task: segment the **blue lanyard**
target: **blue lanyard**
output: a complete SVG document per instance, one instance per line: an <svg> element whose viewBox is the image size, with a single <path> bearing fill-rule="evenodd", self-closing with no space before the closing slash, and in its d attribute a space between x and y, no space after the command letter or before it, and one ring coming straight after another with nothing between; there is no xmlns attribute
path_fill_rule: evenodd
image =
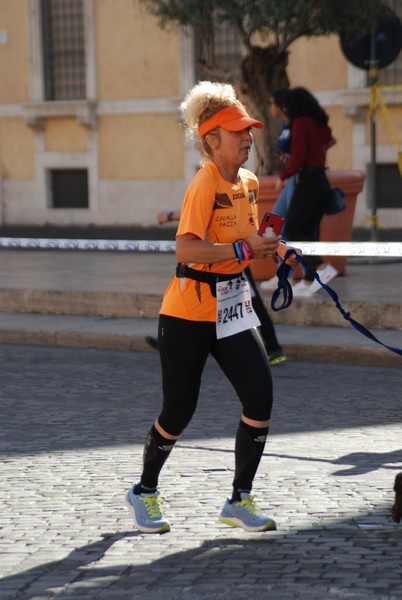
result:
<svg viewBox="0 0 402 600"><path fill-rule="evenodd" d="M399 355L402 355L402 349L397 347L389 346L379 340L376 336L360 323L352 318L349 312L345 311L340 303L338 295L332 288L321 281L318 273L308 266L300 255L296 255L298 262L306 271L310 271L321 286L329 295L344 318L360 333L389 350ZM271 302L271 308L276 312L286 308L291 305L293 298L292 289L288 279L290 268L284 261L277 270L278 283L278 287L273 294ZM282 294L283 296L282 305L276 306L277 301ZM285 260L295 252L288 250L285 256Z"/></svg>

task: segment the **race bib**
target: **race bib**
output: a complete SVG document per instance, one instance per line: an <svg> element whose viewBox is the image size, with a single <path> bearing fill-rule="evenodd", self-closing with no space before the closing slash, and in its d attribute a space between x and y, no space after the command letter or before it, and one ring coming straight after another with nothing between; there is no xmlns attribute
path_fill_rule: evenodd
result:
<svg viewBox="0 0 402 600"><path fill-rule="evenodd" d="M217 310L216 331L218 339L224 338L260 325L260 321L253 309L248 281L242 277L236 277L232 280L224 281L216 283Z"/></svg>

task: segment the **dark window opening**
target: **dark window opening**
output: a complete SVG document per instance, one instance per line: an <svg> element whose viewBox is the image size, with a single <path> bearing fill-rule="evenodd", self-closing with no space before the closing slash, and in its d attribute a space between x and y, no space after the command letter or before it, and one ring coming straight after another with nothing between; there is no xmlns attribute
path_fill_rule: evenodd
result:
<svg viewBox="0 0 402 600"><path fill-rule="evenodd" d="M86 95L85 39L84 34L84 23L83 4L82 0L41 0L42 35L43 41L44 91L46 100L67 100L84 99Z"/></svg>
<svg viewBox="0 0 402 600"><path fill-rule="evenodd" d="M213 72L214 68L226 75L225 80L230 81L235 79L239 72L242 53L242 45L238 31L227 24L217 24L209 35L200 32L195 29L194 33L195 55L196 80L205 79L205 75L203 71L205 65L208 69L208 78L214 81Z"/></svg>
<svg viewBox="0 0 402 600"><path fill-rule="evenodd" d="M402 178L397 164L378 164L376 168L377 178L377 204L379 208L402 208Z"/></svg>
<svg viewBox="0 0 402 600"><path fill-rule="evenodd" d="M50 180L51 208L65 208L69 209L78 208L89 208L88 185L88 173L86 169L67 169L63 170L51 170L49 174Z"/></svg>
<svg viewBox="0 0 402 600"><path fill-rule="evenodd" d="M379 81L384 85L397 85L402 84L402 51L396 59L388 66L383 69L379 70Z"/></svg>

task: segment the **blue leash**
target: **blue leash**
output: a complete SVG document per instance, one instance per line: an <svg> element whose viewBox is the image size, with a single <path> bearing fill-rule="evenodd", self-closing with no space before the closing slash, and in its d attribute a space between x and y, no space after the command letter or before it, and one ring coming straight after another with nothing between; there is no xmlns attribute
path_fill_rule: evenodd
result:
<svg viewBox="0 0 402 600"><path fill-rule="evenodd" d="M402 349L387 345L374 336L367 328L351 317L350 313L344 310L339 300L337 293L329 286L322 282L317 272L307 265L301 256L296 254L296 257L299 263L304 269L313 273L315 278L321 286L329 295L344 318L360 333L389 350L399 355L402 355ZM292 288L288 280L290 270L290 266L283 261L277 271L278 283L278 287L273 294L271 301L271 308L276 312L285 309L291 305L293 298ZM295 252L291 250L287 250L284 261ZM282 294L283 296L282 305L276 306L277 301Z"/></svg>

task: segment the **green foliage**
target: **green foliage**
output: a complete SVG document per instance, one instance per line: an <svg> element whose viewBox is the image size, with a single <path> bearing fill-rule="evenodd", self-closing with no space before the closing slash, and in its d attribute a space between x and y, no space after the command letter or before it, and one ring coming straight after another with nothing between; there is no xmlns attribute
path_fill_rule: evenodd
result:
<svg viewBox="0 0 402 600"><path fill-rule="evenodd" d="M205 28L213 24L214 0L140 0L141 3L144 4L149 12L157 17L162 28L172 24Z"/></svg>
<svg viewBox="0 0 402 600"><path fill-rule="evenodd" d="M402 0L391 0L385 4L382 0L139 0L150 12L157 17L162 28L172 24L197 27L202 30L207 30L215 23L227 23L239 30L246 45L253 44L253 38L257 32L263 39L269 37L275 40L274 44L284 49L296 39L302 36L312 36L344 33L351 36L369 31L371 26L383 16L387 4L395 9L402 8Z"/></svg>
<svg viewBox="0 0 402 600"><path fill-rule="evenodd" d="M204 49L204 56L198 63L201 78L228 81L235 85L239 96L254 115L265 123L266 127L255 137L258 163L257 174L270 174L278 168L275 150L277 130L268 108L267 100L272 90L289 85L286 71L288 58L288 49L295 40L301 37L323 36L335 34L354 40L357 36L367 33L386 16L389 7L402 16L402 0L139 0L157 19L161 27L178 26L193 27ZM245 53L240 60L239 68L232 73L223 71L217 64L214 55L214 29L221 24L226 24L237 31L245 48Z"/></svg>

